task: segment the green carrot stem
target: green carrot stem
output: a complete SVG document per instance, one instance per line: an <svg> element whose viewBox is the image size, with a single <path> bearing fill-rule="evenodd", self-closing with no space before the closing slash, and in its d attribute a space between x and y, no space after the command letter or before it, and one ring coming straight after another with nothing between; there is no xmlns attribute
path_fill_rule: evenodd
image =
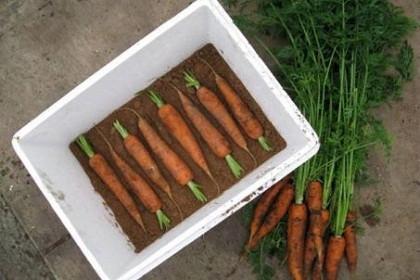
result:
<svg viewBox="0 0 420 280"><path fill-rule="evenodd" d="M190 189L193 193L194 195L200 202L205 203L207 200L206 196L202 193L201 188L202 187L193 181L189 181L187 184Z"/></svg>
<svg viewBox="0 0 420 280"><path fill-rule="evenodd" d="M162 98L157 91L152 90L148 90L150 99L157 105L158 109L159 108L163 107L165 104L164 100Z"/></svg>
<svg viewBox="0 0 420 280"><path fill-rule="evenodd" d="M184 78L186 82L186 86L189 87L194 87L197 91L200 87L201 86L199 81L198 81L194 75L190 70L187 70L183 72L184 74Z"/></svg>
<svg viewBox="0 0 420 280"><path fill-rule="evenodd" d="M125 127L117 120L113 123L114 128L118 131L118 132L122 138L125 138L129 136L129 134Z"/></svg>
<svg viewBox="0 0 420 280"><path fill-rule="evenodd" d="M171 222L171 221L162 210L158 210L156 213L156 214L159 224L161 230L165 229L166 230L168 229Z"/></svg>
<svg viewBox="0 0 420 280"><path fill-rule="evenodd" d="M243 169L239 163L233 158L231 154L227 154L229 155L225 156L225 159L231 171L236 178L238 178L240 177L243 170Z"/></svg>
<svg viewBox="0 0 420 280"><path fill-rule="evenodd" d="M272 151L272 148L267 138L263 136L262 136L258 138L258 140L262 148L266 151Z"/></svg>
<svg viewBox="0 0 420 280"><path fill-rule="evenodd" d="M91 158L93 157L95 153L92 146L91 145L84 135L83 134L79 136L78 136L76 140L77 143L80 147L85 153L89 158Z"/></svg>

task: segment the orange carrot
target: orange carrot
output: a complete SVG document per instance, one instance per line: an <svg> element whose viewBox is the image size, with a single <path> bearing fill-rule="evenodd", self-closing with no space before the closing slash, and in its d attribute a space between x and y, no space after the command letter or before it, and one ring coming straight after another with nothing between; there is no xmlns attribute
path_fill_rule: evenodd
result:
<svg viewBox="0 0 420 280"><path fill-rule="evenodd" d="M170 222L170 220L165 214L162 210L162 203L156 194L146 181L124 160L116 152L112 146L106 138L98 128L98 131L108 146L113 160L115 164L118 168L124 177L127 183L129 184L136 195L149 212L156 214L159 224L161 231L163 228L168 229Z"/></svg>
<svg viewBox="0 0 420 280"><path fill-rule="evenodd" d="M291 204L289 211L289 216L287 228L288 255L289 270L294 280L302 280L304 276L303 266L304 254L304 241L306 225L307 215L307 207L303 204Z"/></svg>
<svg viewBox="0 0 420 280"><path fill-rule="evenodd" d="M326 279L329 280L336 280L338 275L338 272L341 260L343 257L346 245L345 239L341 236L331 236L328 244L325 262L326 275Z"/></svg>
<svg viewBox="0 0 420 280"><path fill-rule="evenodd" d="M316 181L311 181L308 186L306 191L307 195L307 202L308 210L311 212L320 211L322 206L322 185L320 182Z"/></svg>
<svg viewBox="0 0 420 280"><path fill-rule="evenodd" d="M224 158L233 174L236 178L240 177L241 172L243 170L239 163L235 160L231 154L231 148L229 143L223 135L217 130L197 107L193 103L189 98L176 87L173 84L169 83L178 93L182 106L188 117L196 129L200 134L215 155L220 158Z"/></svg>
<svg viewBox="0 0 420 280"><path fill-rule="evenodd" d="M277 183L271 187L264 193L254 209L254 213L250 225L250 233L249 242L260 227L269 208L280 192L288 182L289 184L290 176L288 175Z"/></svg>
<svg viewBox="0 0 420 280"><path fill-rule="evenodd" d="M200 102L216 119L220 124L226 131L232 139L238 146L246 151L250 154L254 161L256 166L256 161L254 156L248 149L246 141L239 128L232 117L230 115L227 109L223 104L217 95L212 91L206 87L202 86L198 80L194 76L191 71L185 71L184 76L187 83L187 87L195 87L197 96Z"/></svg>
<svg viewBox="0 0 420 280"><path fill-rule="evenodd" d="M310 279L311 272L313 263L316 257L316 253L314 240L314 236L310 234L309 233L305 240L304 257L304 279Z"/></svg>
<svg viewBox="0 0 420 280"><path fill-rule="evenodd" d="M271 211L270 211L258 230L253 237L246 246L246 249L250 250L256 246L260 240L275 228L278 223L283 217L287 212L288 208L294 197L294 188L288 183L282 190L276 200Z"/></svg>
<svg viewBox="0 0 420 280"><path fill-rule="evenodd" d="M166 127L175 138L178 142L194 161L213 181L217 189L217 194L220 194L220 188L218 184L211 173L205 158L204 154L195 137L185 121L177 109L171 104L166 104L158 92L151 90L150 89L149 93L151 100L157 105L158 109L158 114L160 118Z"/></svg>
<svg viewBox="0 0 420 280"><path fill-rule="evenodd" d="M127 211L134 219L140 226L145 233L147 233L141 214L137 206L132 198L128 192L122 184L114 171L109 165L105 158L100 154L95 153L92 147L84 135L80 135L76 141L80 147L86 154L89 158L89 165L101 179L105 184L113 193L121 203L125 207Z"/></svg>
<svg viewBox="0 0 420 280"><path fill-rule="evenodd" d="M224 97L226 101L230 107L235 117L238 122L242 127L246 133L251 139L258 140L263 149L267 151L271 151L272 149L268 141L264 136L264 131L263 127L261 123L255 116L249 108L236 92L229 84L225 79L220 76L208 62L200 58L200 59L210 67L215 77L215 80L218 88Z"/></svg>
<svg viewBox="0 0 420 280"><path fill-rule="evenodd" d="M307 246L305 248L304 267L305 275L309 275L310 269L312 266L313 260L316 256L320 259L322 252L322 226L323 226L321 217L322 195L322 184L317 181L311 181L308 186L306 191L307 195L307 205L310 212L310 219L307 242Z"/></svg>
<svg viewBox="0 0 420 280"><path fill-rule="evenodd" d="M356 223L357 218L357 214L353 211L349 211L347 215L346 228L343 234L346 242L346 248L345 250L346 258L349 270L352 275L354 275L356 269L357 263L357 254L356 237L356 233L354 228L354 224Z"/></svg>
<svg viewBox="0 0 420 280"><path fill-rule="evenodd" d="M146 140L150 148L157 157L159 157L162 162L171 174L176 181L182 186L188 186L195 196L200 202L204 203L207 199L201 191L201 186L193 181L194 176L191 170L180 156L168 146L168 144L163 140L152 126L144 119L136 113L139 119L138 122L138 126L140 131Z"/></svg>
<svg viewBox="0 0 420 280"><path fill-rule="evenodd" d="M325 250L323 246L322 251L322 253L320 258L315 259L315 262L313 266L312 275L312 280L321 280L322 278L322 272L325 254ZM326 229L327 229L330 215L329 211L325 209L321 210L322 230L322 237L325 233Z"/></svg>
<svg viewBox="0 0 420 280"><path fill-rule="evenodd" d="M161 173L156 163L148 151L142 143L136 136L130 134L118 121L114 123L114 128L118 131L120 135L123 139L124 146L128 152L135 160L145 173L152 182L162 189L175 205L182 219L183 219L183 215L181 210L177 203L173 197L170 185L169 184Z"/></svg>

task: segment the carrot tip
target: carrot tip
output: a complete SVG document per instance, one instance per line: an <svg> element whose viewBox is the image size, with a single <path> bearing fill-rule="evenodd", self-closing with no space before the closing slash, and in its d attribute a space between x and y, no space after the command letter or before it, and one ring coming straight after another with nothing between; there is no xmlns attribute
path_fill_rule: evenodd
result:
<svg viewBox="0 0 420 280"><path fill-rule="evenodd" d="M255 157L252 153L247 147L245 150L250 156L253 160L254 164L254 168L256 168L258 165L257 161Z"/></svg>
<svg viewBox="0 0 420 280"><path fill-rule="evenodd" d="M258 140L262 148L266 151L272 151L272 148L267 138L263 136L262 136L258 138Z"/></svg>
<svg viewBox="0 0 420 280"><path fill-rule="evenodd" d="M169 193L168 196L177 209L178 212L180 216L182 222L183 219L184 221L184 217L179 205L178 204L175 200L172 195L172 193Z"/></svg>
<svg viewBox="0 0 420 280"><path fill-rule="evenodd" d="M228 154L225 158L226 161L228 165L234 176L238 179L243 171L243 169L239 163L233 158L231 154Z"/></svg>
<svg viewBox="0 0 420 280"><path fill-rule="evenodd" d="M220 187L219 185L211 173L208 173L209 178L210 177L217 189L217 196L219 196L221 191L220 192Z"/></svg>
<svg viewBox="0 0 420 280"><path fill-rule="evenodd" d="M189 181L187 184L190 189L193 193L194 195L200 202L205 203L207 200L206 196L202 193L201 188L201 186L192 181Z"/></svg>
<svg viewBox="0 0 420 280"><path fill-rule="evenodd" d="M168 229L171 222L171 221L165 214L162 210L158 210L156 213L156 214L159 224L161 230L165 229L166 230Z"/></svg>

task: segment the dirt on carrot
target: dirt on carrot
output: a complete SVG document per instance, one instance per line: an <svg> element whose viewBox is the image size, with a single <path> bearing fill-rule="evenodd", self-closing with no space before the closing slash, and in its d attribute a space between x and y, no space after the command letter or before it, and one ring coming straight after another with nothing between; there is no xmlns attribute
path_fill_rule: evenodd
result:
<svg viewBox="0 0 420 280"><path fill-rule="evenodd" d="M247 138L248 147L255 156L259 165L286 147L286 144L241 82L213 46L209 44L196 52L190 57L163 76L163 80L158 80L149 86L160 93L166 102L174 105L179 111L193 132L205 155L212 173L217 174L216 179L220 186L222 192L240 180L234 178L225 161L215 156L189 120L182 106L177 93L166 81L170 81L182 90L204 114L210 121L228 140L232 148L232 155L244 168L244 176L254 169L254 164L247 153L235 144L215 120L199 103L192 89L186 89L182 71L186 69L192 70L200 81L219 95L223 103L224 101L218 90L210 69L200 61L199 56L211 62L216 71L226 79L249 107L264 127L265 134L273 147L273 151L268 152L261 149L258 142ZM110 161L111 156L106 145L96 131L98 127L111 142L116 152L133 167L135 171L142 175L156 192L163 202L162 210L166 213L171 220L171 227L175 226L181 222L181 218L175 206L159 187L153 184L142 170L124 148L123 141L113 127L113 122L118 119L127 128L128 132L138 137L145 144L147 143L139 132L137 125L138 119L134 114L128 111L116 110L85 134L91 142L95 150ZM70 148L89 177L95 190L101 195L105 202L106 206L110 208L119 226L134 246L137 253L164 234L159 228L155 214L149 213L133 194L132 195L141 211L151 238L147 239L141 229L134 221L121 204L89 167L88 159L75 143L71 143ZM147 94L140 94L121 107L133 108L156 128L162 138L183 158L194 174L194 180L203 186L202 190L210 202L218 194L211 180L191 159L177 142L159 119L156 107ZM195 199L188 188L177 185L161 162L146 145L146 147L152 155L163 175L171 185L173 195L186 218L203 206L200 202ZM121 174L117 172L122 182L126 184ZM116 166L110 165L116 170Z"/></svg>

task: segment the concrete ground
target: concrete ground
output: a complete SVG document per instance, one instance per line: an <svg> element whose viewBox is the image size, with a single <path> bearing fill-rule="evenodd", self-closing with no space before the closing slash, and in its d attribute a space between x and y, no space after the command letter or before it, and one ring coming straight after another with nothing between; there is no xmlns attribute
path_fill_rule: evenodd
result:
<svg viewBox="0 0 420 280"><path fill-rule="evenodd" d="M82 81L145 35L188 5L191 0L122 0L0 0L0 269L0 279L97 279L97 277L12 150L10 143L13 133ZM420 75L406 86L403 99L376 110L377 116L382 119L396 140L390 160L383 157L380 152L372 151L369 160L369 169L377 182L360 190L358 195L359 205L366 210L378 196L382 200L383 212L379 222L370 226L364 222L365 234L359 238L359 258L358 279L420 279L420 242L418 238L420 229L420 204L417 200L420 196L419 150L420 128ZM237 266L236 259L246 239L247 231L241 221L241 213L237 213L215 228L144 277L149 280L162 279L256 279L246 261ZM409 15L420 21L420 6L418 0L400 0L395 2L403 7ZM410 41L415 48L416 68L420 69L420 31ZM277 277L289 275L285 269L278 269Z"/></svg>

